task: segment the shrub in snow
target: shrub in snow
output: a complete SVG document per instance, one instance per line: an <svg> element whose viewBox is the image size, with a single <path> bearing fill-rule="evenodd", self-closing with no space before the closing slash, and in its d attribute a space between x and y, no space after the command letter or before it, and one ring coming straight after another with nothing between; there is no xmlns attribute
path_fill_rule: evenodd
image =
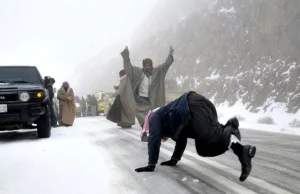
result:
<svg viewBox="0 0 300 194"><path fill-rule="evenodd" d="M259 118L258 121L258 123L263 124L269 124L270 125L275 124L272 118L270 117L262 117L264 118Z"/></svg>
<svg viewBox="0 0 300 194"><path fill-rule="evenodd" d="M293 128L300 128L300 120L295 119L289 123L289 126Z"/></svg>

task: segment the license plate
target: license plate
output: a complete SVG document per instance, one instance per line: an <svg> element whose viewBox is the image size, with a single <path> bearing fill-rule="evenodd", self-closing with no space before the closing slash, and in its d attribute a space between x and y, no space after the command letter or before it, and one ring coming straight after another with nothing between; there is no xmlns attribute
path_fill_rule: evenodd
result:
<svg viewBox="0 0 300 194"><path fill-rule="evenodd" d="M7 113L7 104L0 104L0 113Z"/></svg>

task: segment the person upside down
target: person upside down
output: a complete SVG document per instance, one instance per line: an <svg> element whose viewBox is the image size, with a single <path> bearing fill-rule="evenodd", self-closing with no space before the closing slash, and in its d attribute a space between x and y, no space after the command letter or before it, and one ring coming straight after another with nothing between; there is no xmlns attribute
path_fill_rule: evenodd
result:
<svg viewBox="0 0 300 194"><path fill-rule="evenodd" d="M214 157L223 154L231 148L241 163L241 175L239 179L242 182L246 180L250 173L252 168L251 160L256 155L256 147L251 145L243 145L241 142L241 135L239 129L239 122L237 118L229 119L225 125L219 123L216 109L212 102L203 96L192 91L184 94L176 100L164 106L149 112L146 119L142 134L142 141L148 141L148 164L147 166L135 169L136 172L150 172L154 170L158 161L159 153L161 144L161 140L166 140L166 138L171 138L176 142L175 149L171 158L169 161L162 162L161 165L170 166L175 166L181 158L187 145L187 139L190 138L195 139L195 145L197 153L203 157ZM145 134L149 128L149 135L147 139Z"/></svg>

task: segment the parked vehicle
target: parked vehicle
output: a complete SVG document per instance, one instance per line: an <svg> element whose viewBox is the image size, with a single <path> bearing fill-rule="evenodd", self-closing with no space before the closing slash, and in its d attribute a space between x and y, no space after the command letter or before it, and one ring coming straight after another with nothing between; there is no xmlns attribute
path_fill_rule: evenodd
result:
<svg viewBox="0 0 300 194"><path fill-rule="evenodd" d="M37 128L37 134L39 138L48 138L51 134L51 123L50 102L48 90L45 87L46 84L42 78L36 66L0 66L0 131L10 130L29 129Z"/></svg>
<svg viewBox="0 0 300 194"><path fill-rule="evenodd" d="M115 96L115 92L106 92L100 91L102 92L95 93L95 95L97 99L98 103L97 108L98 113L101 114L107 115L106 114L111 106L114 100L116 95Z"/></svg>

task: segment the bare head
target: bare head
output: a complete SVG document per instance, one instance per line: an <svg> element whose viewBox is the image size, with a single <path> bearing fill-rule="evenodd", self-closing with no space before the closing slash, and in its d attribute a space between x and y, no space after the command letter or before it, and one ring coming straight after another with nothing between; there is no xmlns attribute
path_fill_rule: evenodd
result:
<svg viewBox="0 0 300 194"><path fill-rule="evenodd" d="M143 60L143 69L146 75L151 75L153 70L153 63L151 59L149 58L147 58Z"/></svg>

